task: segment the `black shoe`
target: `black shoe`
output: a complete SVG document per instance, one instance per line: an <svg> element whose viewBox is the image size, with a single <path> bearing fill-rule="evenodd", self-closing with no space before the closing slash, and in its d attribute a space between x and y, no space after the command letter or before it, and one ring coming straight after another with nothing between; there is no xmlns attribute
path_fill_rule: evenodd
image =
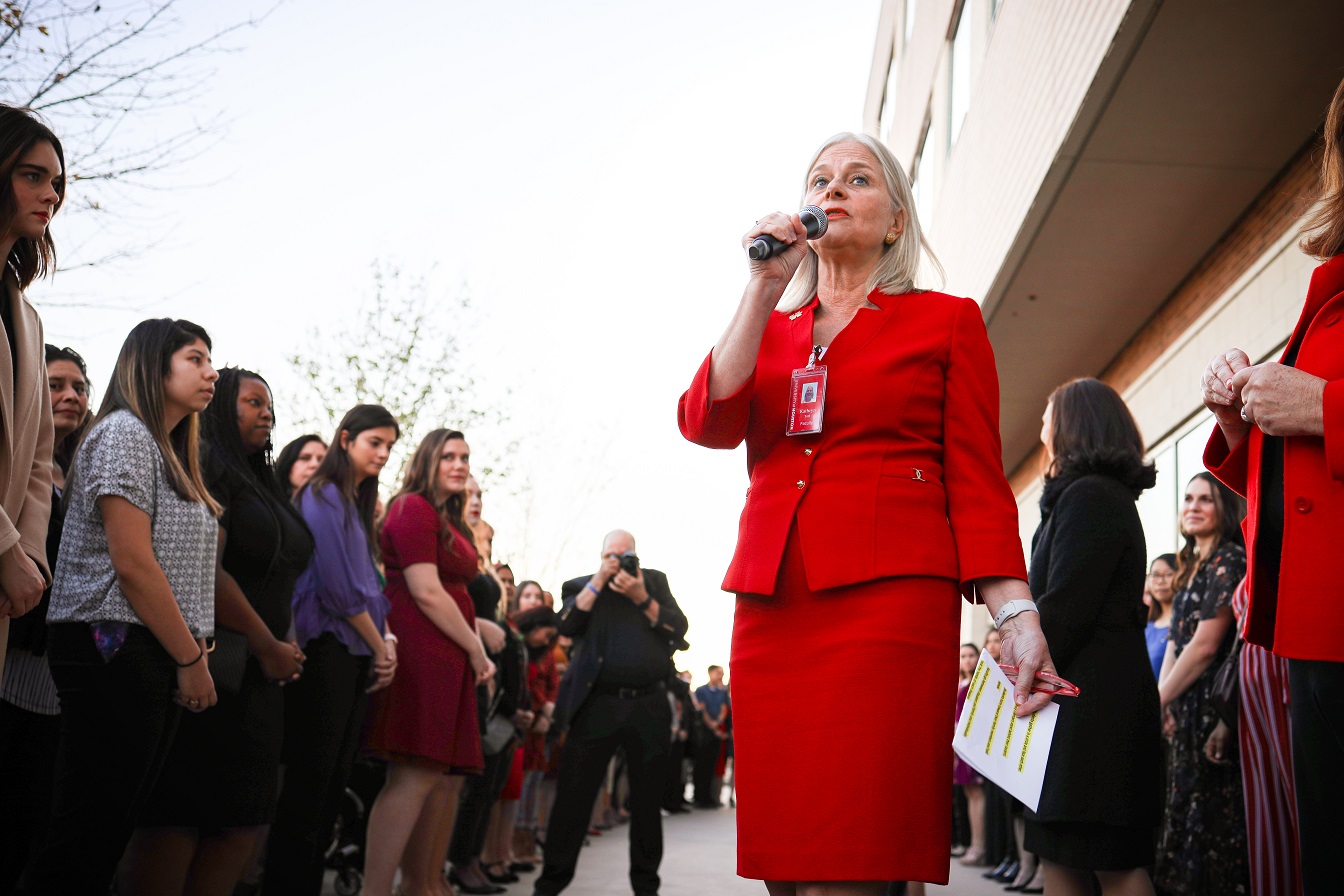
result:
<svg viewBox="0 0 1344 896"><path fill-rule="evenodd" d="M1021 869L1020 861L1014 861L999 875L995 879L1002 883L1010 884L1015 881Z"/></svg>
<svg viewBox="0 0 1344 896"><path fill-rule="evenodd" d="M450 870L448 874L449 881L459 893L470 894L474 896L495 896L506 891L506 888L492 884L480 885L473 886L465 883L454 870Z"/></svg>
<svg viewBox="0 0 1344 896"><path fill-rule="evenodd" d="M992 869L982 873L982 877L986 879L998 879L1013 861L1006 857L999 865Z"/></svg>
<svg viewBox="0 0 1344 896"><path fill-rule="evenodd" d="M531 873L536 870L535 864L530 862L513 862L508 865L509 872L517 874Z"/></svg>
<svg viewBox="0 0 1344 896"><path fill-rule="evenodd" d="M484 874L488 880L495 884L506 884L518 882L520 879L517 874L512 873L501 863L493 865L482 865L482 869ZM503 888L501 888L496 892L503 892ZM501 872L494 869L505 869Z"/></svg>

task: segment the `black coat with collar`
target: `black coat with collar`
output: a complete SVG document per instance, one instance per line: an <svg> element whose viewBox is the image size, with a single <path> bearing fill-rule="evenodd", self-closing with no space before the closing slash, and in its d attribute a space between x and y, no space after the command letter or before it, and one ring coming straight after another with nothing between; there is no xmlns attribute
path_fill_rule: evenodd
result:
<svg viewBox="0 0 1344 896"><path fill-rule="evenodd" d="M577 714L598 678L610 638L612 617L626 597L605 587L597 597L591 611L579 610L576 601L592 576L583 576L564 582L561 593L563 605L559 615L558 633L574 640L569 665L561 681L554 714L553 736L562 733ZM674 652L687 646L684 637L688 629L688 622L672 594L665 574L655 569L643 568L645 589L658 605L659 613L653 627L667 643L667 674L670 678L675 672L671 657Z"/></svg>
<svg viewBox="0 0 1344 896"><path fill-rule="evenodd" d="M1153 483L1151 468L1093 468L1067 472L1047 480L1041 501L1042 519L1032 542L1029 582L1050 652L1060 675L1081 688L1080 697L1055 699L1061 710L1036 818L1043 821L1157 825L1161 811L1162 755L1158 691L1145 645L1146 609L1142 600L1146 563L1145 539L1135 503L1138 494Z"/></svg>

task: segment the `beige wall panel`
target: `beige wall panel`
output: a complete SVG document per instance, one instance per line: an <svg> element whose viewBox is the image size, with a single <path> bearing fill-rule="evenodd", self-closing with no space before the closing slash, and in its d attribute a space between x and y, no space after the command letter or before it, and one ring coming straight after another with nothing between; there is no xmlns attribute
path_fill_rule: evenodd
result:
<svg viewBox="0 0 1344 896"><path fill-rule="evenodd" d="M1038 0L1003 4L972 91L968 114L945 171L935 208L931 240L948 273L947 291L981 299L990 286L1042 186L1130 4L1125 0L1096 0L1086 3Z"/></svg>

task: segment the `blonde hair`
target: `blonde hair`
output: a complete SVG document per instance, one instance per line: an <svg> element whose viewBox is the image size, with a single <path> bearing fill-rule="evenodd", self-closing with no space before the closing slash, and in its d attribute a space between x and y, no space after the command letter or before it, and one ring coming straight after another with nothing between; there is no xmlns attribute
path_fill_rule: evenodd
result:
<svg viewBox="0 0 1344 896"><path fill-rule="evenodd" d="M887 294L899 294L913 290L918 276L922 252L926 254L941 278L944 274L941 264L932 250L921 229L909 180L897 159L881 141L865 134L843 132L832 136L821 145L807 166L808 175L824 151L839 144L852 143L861 145L873 155L882 170L893 212L905 216L905 226L894 243L884 247L882 257L867 285L867 290L879 289ZM788 313L804 306L816 295L818 279L818 261L816 252L810 246L777 306L777 310ZM805 175L803 195L805 200L810 188Z"/></svg>

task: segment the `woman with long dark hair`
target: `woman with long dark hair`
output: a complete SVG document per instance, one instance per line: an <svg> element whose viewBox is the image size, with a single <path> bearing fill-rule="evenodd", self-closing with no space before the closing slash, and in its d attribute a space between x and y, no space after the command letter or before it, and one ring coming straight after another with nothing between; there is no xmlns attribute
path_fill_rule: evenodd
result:
<svg viewBox="0 0 1344 896"><path fill-rule="evenodd" d="M6 260L0 278L0 391L6 411L0 433L0 662L5 656L9 618L21 616L38 604L51 579L44 551L50 514L53 431L51 404L44 382L44 342L41 320L23 292L35 280L55 271L55 245L47 225L63 203L66 186L62 145L53 132L29 111L0 104L0 252Z"/></svg>
<svg viewBox="0 0 1344 896"><path fill-rule="evenodd" d="M314 539L313 560L297 581L292 604L295 636L305 656L303 675L285 690L285 777L268 843L262 891L277 896L318 896L322 888L323 860L357 748L369 692L390 684L396 668L395 637L384 626L389 604L383 594L376 564L373 519L379 476L401 431L395 417L382 406L361 404L346 413L319 468L297 496L298 507Z"/></svg>
<svg viewBox="0 0 1344 896"><path fill-rule="evenodd" d="M1135 501L1155 483L1155 468L1144 460L1143 440L1123 399L1109 386L1091 377L1068 382L1051 393L1043 419L1042 438L1050 462L1040 503L1042 517L1031 546L1030 584L1059 673L1080 687L1080 696L1060 701L1053 752L1036 812L1027 811L1023 851L1036 855L1045 870L1045 890L1059 896L1091 896L1097 884L1106 896L1153 894L1146 868L1152 864L1154 833L1160 818L1161 744L1156 680L1151 676L1143 630L1146 545Z"/></svg>
<svg viewBox="0 0 1344 896"><path fill-rule="evenodd" d="M46 660L49 588L36 608L11 622L0 697L0 793L4 794L6 809L0 813L0 893L9 893L35 844L41 828L31 822L49 816L56 750L59 740L59 698ZM91 423L87 367L82 357L72 349L46 345L45 352L55 440L51 517L48 530L46 559L50 569L56 566L64 516L60 497L76 446Z"/></svg>
<svg viewBox="0 0 1344 896"><path fill-rule="evenodd" d="M122 864L120 882L123 893L207 896L228 896L245 873L263 829L274 819L285 706L279 686L297 679L303 668L303 654L296 643L286 641L295 583L313 555L313 538L281 487L270 462L270 435L275 419L270 387L259 374L231 366L221 371L214 400L202 416L203 469L207 485L222 507L215 581L217 649L210 659L220 703L209 713L184 718L160 778Z"/></svg>
<svg viewBox="0 0 1344 896"><path fill-rule="evenodd" d="M199 417L214 395L217 374L210 362L210 339L201 327L184 320L158 319L137 324L123 345L98 415L79 449L66 486L66 514L59 561L50 601L48 658L60 699L61 727L51 820L42 848L29 860L21 893L104 893L171 745L181 708L201 713L217 701L206 657L206 641L214 632L214 572L219 506L204 484L199 461Z"/></svg>
<svg viewBox="0 0 1344 896"><path fill-rule="evenodd" d="M1215 671L1230 652L1235 635L1232 602L1235 589L1247 572L1240 522L1244 506L1239 496L1206 471L1196 474L1187 485L1179 522L1184 542L1177 556L1176 588L1168 649L1158 681L1165 726L1172 748L1164 824L1158 848L1155 882L1160 893L1200 896L1249 893L1249 878L1242 781L1231 740L1205 756L1209 741L1220 721L1211 699Z"/></svg>
<svg viewBox="0 0 1344 896"><path fill-rule="evenodd" d="M407 661L390 687L376 698L365 748L388 761L388 779L370 811L368 852L364 892L373 896L390 896L396 869L401 866L405 890L417 894L440 892L447 844L439 844L442 827L452 825L442 814L455 811L463 774L480 772L483 761L477 723L476 685L489 680L495 671L474 628L475 614L465 585L477 573L478 559L462 515L471 454L462 432L437 428L424 438L409 461L402 486L389 504L380 539L387 578L386 592L391 602L389 619L404 647ZM446 789L446 800L430 802L439 788Z"/></svg>
<svg viewBox="0 0 1344 896"><path fill-rule="evenodd" d="M284 445L276 458L274 466L274 475L280 485L288 496L293 497L308 481L316 471L325 457L328 449L327 443L317 434L304 434Z"/></svg>

